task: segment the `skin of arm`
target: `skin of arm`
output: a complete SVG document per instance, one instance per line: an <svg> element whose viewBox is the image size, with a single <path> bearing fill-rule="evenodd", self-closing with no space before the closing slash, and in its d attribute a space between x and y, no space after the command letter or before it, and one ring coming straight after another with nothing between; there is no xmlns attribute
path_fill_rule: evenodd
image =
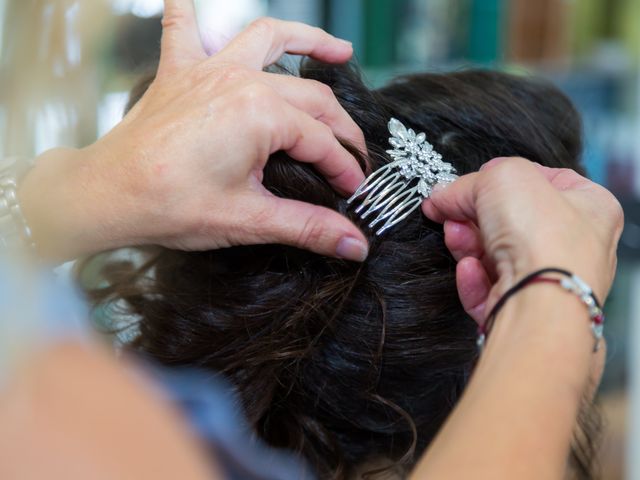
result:
<svg viewBox="0 0 640 480"><path fill-rule="evenodd" d="M142 387L140 380L100 349L73 343L65 343L40 352L26 361L0 396L0 478L6 479L103 480L111 479L130 480L149 478L168 479L185 478L199 480L223 478L198 442L187 429L180 415L158 398L154 391Z"/></svg>
<svg viewBox="0 0 640 480"><path fill-rule="evenodd" d="M413 474L413 479L559 479L563 478L571 439L579 406L593 368L601 372L604 348L594 355L588 315L585 307L579 300L555 285L535 284L529 286L510 299L497 319L490 338L461 401Z"/></svg>
<svg viewBox="0 0 640 480"><path fill-rule="evenodd" d="M173 248L204 249L264 241L291 244L324 254L364 260L367 242L356 227L339 215L270 197L260 185L261 168L271 152L284 149L297 159L314 163L341 190L352 192L363 176L353 159L337 145L334 133L364 144L360 134L339 110L325 111L327 91L301 87L297 95L285 95L274 79L264 82L260 70L286 52L308 54L327 61L343 62L350 57L352 49L315 31L271 20L255 23L243 37L211 60L206 58L196 37L191 0L167 1L160 79L126 120L89 152L104 160L84 167L76 150L62 168L40 169L27 178L20 194L25 215L41 238L50 241L47 254L54 258L67 258L128 244L157 243ZM416 469L412 478L446 479L465 478L518 479L562 478L578 405L595 363L585 307L565 292L550 285L534 285L514 296L501 313L465 395ZM206 478L206 467L195 443L182 430L172 413L155 406L157 400L139 391L107 357L70 348L39 357L0 402L0 476L8 478L25 464L34 472L25 478L95 478L98 471L114 475L103 478L148 478L148 465L154 465L154 478ZM601 228L602 197L578 198L584 186L565 175L547 179L572 202L553 222L537 200L544 199L555 216L558 203L540 191L533 199L513 192L494 193L482 198L511 202L510 208L517 212L517 198L544 218L537 224L567 229L562 235L540 228L538 234L559 240L550 247L531 238L530 223L513 216L488 227L458 203L463 213L453 220L476 222L480 232L493 231L496 226L525 224L525 232L508 231L510 242L525 241L535 248L519 257L503 245L505 237L497 236L498 243L483 241L499 279L486 290L487 306L521 274L542 266L574 267L577 274L585 264L596 267L585 276L604 300L613 277L616 235L610 224L583 250L564 237L588 232L592 223ZM189 140L193 132L213 130L191 128L186 116L198 125L237 105L250 107L251 118L262 118L258 111L268 111L270 118L287 118L282 125L252 124L251 136L262 140L239 156L247 160L238 171L201 173L216 164L201 151L215 151L217 144ZM512 166L502 183L518 191L518 178L526 191L535 176L518 177ZM184 145L191 145L191 178L175 176L184 171L184 161L178 170L175 157L184 156ZM281 136L288 126L300 129L317 131L318 136ZM339 248L342 238L356 239L361 246L345 255ZM544 263L524 261L531 252L555 251ZM72 225L57 222L50 213L63 212L68 204ZM87 459L73 477L64 467L77 458ZM220 92L236 92L214 99L209 88L215 77ZM155 140L156 152L140 147L147 134ZM581 204L587 207L581 218L570 215ZM448 189L463 190L473 175ZM139 455L131 455L130 447L147 445ZM471 202L479 201L478 191L469 186ZM50 198L44 186L61 186ZM113 191L105 190L116 177L121 180ZM566 263L566 252L574 253L575 262ZM84 408L69 409L79 397ZM246 224L260 227L254 230L239 228ZM278 212L276 224L270 221L273 211ZM212 191L212 178L222 182ZM452 213L443 207L443 220ZM67 429L74 431L64 437L59 434ZM63 175L68 167L75 177ZM195 91L194 80L203 88ZM308 138L323 138L318 144ZM213 238L221 230L226 236Z"/></svg>
<svg viewBox="0 0 640 480"><path fill-rule="evenodd" d="M604 347L595 353L587 308L577 297L552 284L531 284L510 298L498 316L464 395L413 473L412 479L564 479L570 444L581 400L599 381L604 361ZM464 176L426 202L422 210L433 220L462 222L463 228L445 229L445 241L458 261L457 281L460 298L469 315L480 323L505 291L526 274L545 267L563 267L583 278L593 289L599 300L604 301L612 284L616 267L616 246L622 230L623 217L620 205L608 191L570 170L546 168L518 158L492 160L479 172Z"/></svg>
<svg viewBox="0 0 640 480"><path fill-rule="evenodd" d="M193 0L165 0L160 66L157 77L147 94L120 124L98 142L81 149L58 148L42 154L17 191L21 209L33 233L40 257L56 262L119 247L148 244L191 250L220 248L231 245L275 242L300 246L320 253L362 261L367 255L367 239L353 223L333 210L272 196L261 184L262 169L270 154L283 149L299 161L311 163L344 195L352 193L365 176L355 158L335 138L345 138L365 152L364 135L327 87L316 82L264 73L263 68L276 62L285 53L303 54L330 63L345 63L352 55L351 45L319 29L298 23L265 18L256 21L216 55L208 58L199 38ZM13 374L14 381L0 391L0 478L103 479L220 478L197 442L188 434L180 416L131 379L125 368L106 353L72 344L37 353Z"/></svg>
<svg viewBox="0 0 640 480"><path fill-rule="evenodd" d="M345 63L353 54L351 43L336 38L320 29L299 23L266 18L256 20L215 55L208 57L200 41L193 0L165 0L160 60L157 75L146 93L118 125L95 143L81 149L55 149L40 156L18 190L19 202L41 256L58 262L114 248L138 245L157 245L184 250L205 250L245 244L278 243L292 245L327 255L363 262L368 252L367 238L349 219L328 208L278 197L262 186L263 169L272 152L285 151L294 159L312 164L342 195L349 196L365 177L356 159L338 142L338 137L347 140L363 152L367 150L361 130L340 104L329 87L319 82L266 72L262 69L276 62L286 53L306 55L330 63Z"/></svg>
<svg viewBox="0 0 640 480"><path fill-rule="evenodd" d="M603 353L594 356L587 311L578 299L554 285L535 284L521 291L508 302L496 321L477 369L462 399L413 474L412 478L444 479L469 478L514 479L562 478L579 403L593 371L599 371ZM71 348L39 356L0 401L0 467L6 478L26 463L33 471L33 479L46 470L49 478L87 478L86 472L91 469L122 474L114 478L139 478L151 460L165 472L193 471L191 478L198 478L206 468L197 444L185 434L174 415L127 378L122 368L104 355ZM575 271L596 289L599 299L604 300L612 282L615 265L615 246L621 230L622 216L611 195L571 172L539 171L527 161L518 158L488 172L462 177L432 199L437 211L424 210L432 218L478 221L478 232L490 232L494 237L480 239L491 257L500 278L484 294L488 310L498 288L505 291L514 280L538 268L555 265ZM69 473L59 459L78 458L78 453L89 462L75 477ZM523 205L533 204L526 194L527 188L548 202L546 206L539 204L523 222ZM542 247L531 233L531 223L540 225L543 239L554 238ZM472 306L469 291L461 292L462 304ZM146 445L144 451L131 455L136 445ZM474 190L477 184L488 190L488 196ZM483 210L493 215L488 229ZM55 455L50 448L52 444L60 448ZM560 224L565 228L556 231L554 226Z"/></svg>

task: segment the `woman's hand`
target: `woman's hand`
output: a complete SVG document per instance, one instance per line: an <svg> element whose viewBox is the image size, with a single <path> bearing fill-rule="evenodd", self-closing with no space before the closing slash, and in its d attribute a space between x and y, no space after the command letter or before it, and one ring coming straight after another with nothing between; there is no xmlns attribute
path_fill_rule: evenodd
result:
<svg viewBox="0 0 640 480"><path fill-rule="evenodd" d="M576 418L586 395L592 395L599 381L604 361L604 348L593 354L593 339L584 305L554 285L539 283L525 289L508 302L502 310L461 399L414 472L413 478L445 479L458 478L524 479L565 478L567 471L567 459L572 438L591 440L588 432L576 430ZM437 191L423 205L424 212L431 219L445 223L445 242L458 261L457 282L460 297L466 311L480 323L500 296L517 280L537 269L552 266L564 267L585 279L603 301L610 288L616 268L616 246L622 229L623 217L620 205L608 191L570 170L547 168L520 158L493 159L478 172L463 176L445 188Z"/></svg>
<svg viewBox="0 0 640 480"><path fill-rule="evenodd" d="M41 251L49 257L66 258L128 245L155 244L186 250L212 249L241 244L281 243L354 260L363 260L367 253L366 239L355 225L338 213L322 207L276 197L261 185L263 168L270 154L282 149L299 161L311 163L345 196L353 192L365 176L354 159L335 138L347 139L364 152L365 146L362 132L339 104L329 87L314 81L263 72L263 68L277 61L285 53L304 54L326 62L346 62L352 55L351 45L322 31L302 24L268 19L257 20L213 57L207 57L200 41L192 0L166 0L160 62L157 77L141 100L117 127L96 143L82 150L55 150L47 153L25 180L19 194L23 209Z"/></svg>
<svg viewBox="0 0 640 480"><path fill-rule="evenodd" d="M423 211L431 219L444 223L445 242L457 261L457 282L459 294L466 311L478 322L482 322L490 309L502 294L519 279L537 269L552 266L565 268L584 278L603 302L614 278L616 266L616 249L623 225L623 215L620 205L609 191L570 170L547 168L520 158L499 158L487 163L479 172L466 175L443 189L438 189L423 205Z"/></svg>

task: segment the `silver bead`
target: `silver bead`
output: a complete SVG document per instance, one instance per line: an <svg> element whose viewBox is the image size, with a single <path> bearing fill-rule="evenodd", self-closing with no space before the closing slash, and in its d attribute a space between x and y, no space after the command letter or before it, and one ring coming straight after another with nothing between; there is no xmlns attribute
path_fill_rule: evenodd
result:
<svg viewBox="0 0 640 480"><path fill-rule="evenodd" d="M22 222L23 220L21 210L18 204L14 203L10 205L10 211L12 216L16 222Z"/></svg>
<svg viewBox="0 0 640 480"><path fill-rule="evenodd" d="M4 190L4 197L7 201L10 206L17 204L17 198L16 191L13 187L9 187Z"/></svg>
<svg viewBox="0 0 640 480"><path fill-rule="evenodd" d="M25 220L18 202L17 191L18 179L28 171L28 168L32 166L32 162L23 160L10 163L4 162L0 168L0 248L5 247L10 249L23 247L34 248L34 243L32 237L32 233Z"/></svg>

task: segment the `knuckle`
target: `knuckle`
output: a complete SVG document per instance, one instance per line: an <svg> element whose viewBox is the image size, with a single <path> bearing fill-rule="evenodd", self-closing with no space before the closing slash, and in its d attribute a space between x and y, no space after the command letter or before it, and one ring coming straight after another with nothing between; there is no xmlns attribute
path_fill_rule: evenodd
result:
<svg viewBox="0 0 640 480"><path fill-rule="evenodd" d="M256 35L270 40L274 37L276 26L276 20L270 17L262 17L255 20L250 24L248 28Z"/></svg>
<svg viewBox="0 0 640 480"><path fill-rule="evenodd" d="M186 22L189 20L189 14L187 10L178 6L173 6L172 8L166 9L163 15L161 22L163 29L172 29L177 27L181 27Z"/></svg>
<svg viewBox="0 0 640 480"><path fill-rule="evenodd" d="M327 145L331 147L332 149L336 149L341 148L339 144L333 133L333 131L330 126L324 123L320 122L318 124L318 135L323 139L327 140Z"/></svg>
<svg viewBox="0 0 640 480"><path fill-rule="evenodd" d="M250 130L259 129L266 132L270 132L274 123L273 119L278 115L279 107L276 96L271 88L263 84L257 83L251 83L239 91L234 102L234 106L238 111L243 112L247 122L246 128Z"/></svg>
<svg viewBox="0 0 640 480"><path fill-rule="evenodd" d="M327 125L323 123L319 123L316 134L319 141L318 146L319 150L321 150L322 156L326 159L325 163L326 165L335 163L331 159L340 158L340 154L343 148L335 136L331 128ZM304 135L303 131L300 135ZM335 167L331 169L335 171Z"/></svg>
<svg viewBox="0 0 640 480"><path fill-rule="evenodd" d="M579 180L580 176L577 172L572 169L568 168L559 168L557 173L553 181L554 185L561 190L565 190L573 188L577 180Z"/></svg>
<svg viewBox="0 0 640 480"><path fill-rule="evenodd" d="M614 221L617 228L621 230L624 225L625 217L623 208L620 202L612 194L611 205L612 213L612 217Z"/></svg>
<svg viewBox="0 0 640 480"><path fill-rule="evenodd" d="M246 68L240 65L228 64L220 68L218 74L218 79L220 83L238 84L243 81L247 79L248 75Z"/></svg>
<svg viewBox="0 0 640 480"><path fill-rule="evenodd" d="M239 99L240 107L248 109L250 111L258 111L264 113L266 109L268 111L274 104L274 93L270 87L260 83L251 83L240 91Z"/></svg>
<svg viewBox="0 0 640 480"><path fill-rule="evenodd" d="M526 161L528 165L528 161L520 157L511 157L502 162L497 165L491 170L489 172L493 171L496 177L505 178L509 178L520 173Z"/></svg>
<svg viewBox="0 0 640 480"><path fill-rule="evenodd" d="M313 212L305 221L301 229L297 235L296 244L304 248L309 248L317 246L322 241L325 230L325 215L321 212Z"/></svg>
<svg viewBox="0 0 640 480"><path fill-rule="evenodd" d="M624 227L625 217L624 210L620 202L611 192L601 185L595 184L595 190L592 190L595 194L592 201L592 215L600 217L608 223L618 235L621 233Z"/></svg>
<svg viewBox="0 0 640 480"><path fill-rule="evenodd" d="M576 171L570 168L568 168L564 167L559 169L558 177L560 177L564 180L570 181L574 180L580 176Z"/></svg>
<svg viewBox="0 0 640 480"><path fill-rule="evenodd" d="M503 164L505 167L511 169L512 171L521 169L526 166L528 167L532 166L532 162L528 159L523 157L518 156L516 157L511 157L505 162Z"/></svg>
<svg viewBox="0 0 640 480"><path fill-rule="evenodd" d="M321 39L326 37L330 35L322 28L315 26L311 26L313 27L309 27L309 33L314 37L318 39Z"/></svg>
<svg viewBox="0 0 640 480"><path fill-rule="evenodd" d="M328 100L334 100L335 96L331 87L325 83L315 80L310 80L313 86L318 93L323 99Z"/></svg>

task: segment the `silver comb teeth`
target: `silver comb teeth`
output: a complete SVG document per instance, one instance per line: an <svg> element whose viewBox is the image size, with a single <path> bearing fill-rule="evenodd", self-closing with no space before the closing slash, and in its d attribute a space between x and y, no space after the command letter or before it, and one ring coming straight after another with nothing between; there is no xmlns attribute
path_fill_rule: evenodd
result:
<svg viewBox="0 0 640 480"><path fill-rule="evenodd" d="M452 165L442 160L442 156L434 150L432 145L427 142L425 133L416 134L411 128L407 129L398 119L392 118L387 125L391 136L389 142L393 149L386 151L393 161L380 168L367 177L348 201L348 205L367 194L355 210L363 220L375 212L379 212L369 224L370 229L380 224L380 226L375 235L379 235L403 220L421 205L423 200L430 196L433 186L438 183L449 183L458 178Z"/></svg>

